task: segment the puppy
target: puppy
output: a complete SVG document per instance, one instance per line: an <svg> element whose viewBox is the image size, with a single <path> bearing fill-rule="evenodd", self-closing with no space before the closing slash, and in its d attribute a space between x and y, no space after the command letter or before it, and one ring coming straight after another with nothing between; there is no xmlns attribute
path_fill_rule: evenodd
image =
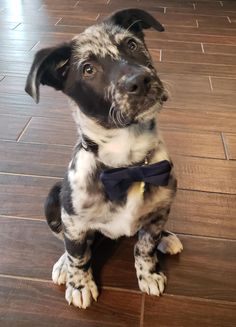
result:
<svg viewBox="0 0 236 327"><path fill-rule="evenodd" d="M174 234L163 231L176 190L176 180L171 161L159 132L156 116L167 96L155 69L150 55L145 44L143 30L151 27L160 32L164 30L163 26L153 17L145 11L137 9L127 9L115 13L99 24L90 27L67 43L51 48L40 50L36 55L26 82L26 90L38 103L40 84L45 84L63 92L69 97L78 130L79 138L66 174L62 183L58 183L51 189L45 204L45 212L48 224L54 233L62 235L65 246L65 252L53 267L52 278L55 284L66 284L65 299L79 308L87 308L98 296L98 290L93 278L91 267L91 245L94 233L98 231L110 238L115 239L121 236L132 236L138 232L139 237L134 250L135 264L140 290L149 294L159 296L163 292L166 282L166 278L159 268L156 252L157 248L165 253L175 254L182 250L182 244Z"/></svg>

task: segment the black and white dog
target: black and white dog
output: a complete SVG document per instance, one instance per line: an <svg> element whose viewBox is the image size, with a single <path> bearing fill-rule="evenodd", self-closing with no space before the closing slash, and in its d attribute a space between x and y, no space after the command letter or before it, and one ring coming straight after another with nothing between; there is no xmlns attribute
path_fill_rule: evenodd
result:
<svg viewBox="0 0 236 327"><path fill-rule="evenodd" d="M65 252L53 267L52 278L55 284L66 284L66 300L81 308L87 308L98 296L98 290L93 278L91 267L91 245L94 233L98 231L110 238L115 239L121 236L131 236L138 232L139 238L134 250L136 272L141 291L158 296L163 293L166 278L159 268L156 253L157 247L161 252L174 254L182 251L182 245L177 236L169 232L163 231L176 190L176 182L171 161L157 126L156 115L167 97L162 83L158 77L145 43L143 29L153 28L160 32L165 29L157 20L145 11L137 9L128 9L117 12L101 23L90 27L67 43L51 48L40 50L36 55L26 83L26 90L38 103L40 83L49 85L69 96L78 130L79 138L65 177L62 183L57 183L50 191L45 206L45 212L49 226L55 233L64 236Z"/></svg>

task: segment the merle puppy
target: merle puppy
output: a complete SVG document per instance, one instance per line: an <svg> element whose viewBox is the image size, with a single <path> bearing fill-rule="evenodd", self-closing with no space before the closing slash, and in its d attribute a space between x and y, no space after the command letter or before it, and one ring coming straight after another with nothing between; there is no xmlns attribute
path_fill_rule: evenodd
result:
<svg viewBox="0 0 236 327"><path fill-rule="evenodd" d="M91 245L94 233L98 231L110 238L115 239L121 236L131 236L138 232L139 238L134 248L135 264L140 290L149 294L159 296L163 291L167 279L159 269L156 248L165 253L175 254L182 250L182 245L177 236L169 232L163 231L176 190L176 182L171 161L159 131L156 118L158 112L167 97L162 83L158 77L151 58L144 41L143 29L153 28L160 32L164 30L163 26L153 17L145 11L136 9L128 9L117 12L101 23L90 27L67 43L51 48L40 50L36 55L26 83L26 90L38 103L40 84L47 84L69 96L78 130L79 138L66 174L62 183L57 183L51 190L46 201L45 210L48 224L53 231L64 238L65 252L53 267L52 278L54 283L61 284L66 283L66 300L81 308L87 308L98 296L98 290L93 278L91 267Z"/></svg>

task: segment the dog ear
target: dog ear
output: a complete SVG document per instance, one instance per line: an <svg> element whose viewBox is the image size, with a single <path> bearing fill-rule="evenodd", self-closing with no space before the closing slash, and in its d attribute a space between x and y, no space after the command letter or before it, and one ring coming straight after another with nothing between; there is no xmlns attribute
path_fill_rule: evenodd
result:
<svg viewBox="0 0 236 327"><path fill-rule="evenodd" d="M40 50L36 54L34 60L27 78L25 90L35 101L37 104L39 101L39 88L40 84L47 85L51 86L58 90L63 90L69 66L69 62L71 54L71 44L64 44L57 47L48 48Z"/></svg>
<svg viewBox="0 0 236 327"><path fill-rule="evenodd" d="M160 32L164 31L164 27L152 16L147 12L143 10L139 9L127 9L115 12L112 16L108 17L106 21L110 22L116 25L118 25L136 34L142 38L144 37L144 33L141 31L144 29L148 29L152 27L153 28Z"/></svg>

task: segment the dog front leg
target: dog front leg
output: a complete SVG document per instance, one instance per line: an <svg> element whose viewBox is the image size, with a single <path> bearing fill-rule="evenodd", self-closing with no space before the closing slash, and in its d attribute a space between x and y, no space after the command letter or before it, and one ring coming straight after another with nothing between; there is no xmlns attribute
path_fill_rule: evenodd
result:
<svg viewBox="0 0 236 327"><path fill-rule="evenodd" d="M161 237L161 233L168 216L169 208L165 208L167 209L163 209L159 212L151 214L149 218L149 223L142 228L139 232L139 239L134 248L135 266L140 290L151 295L159 296L163 293L164 289L167 279L163 273L161 272L158 264L158 260L156 252L158 243L160 242Z"/></svg>
<svg viewBox="0 0 236 327"><path fill-rule="evenodd" d="M92 271L91 266L91 251L90 247L91 243L88 237L88 233L80 233L76 240L69 237L69 236L66 232L65 239L65 243L67 258L67 273L66 290L65 297L68 303L84 309L88 307L92 303L93 299L96 301L98 296L98 292L97 287L93 279Z"/></svg>

